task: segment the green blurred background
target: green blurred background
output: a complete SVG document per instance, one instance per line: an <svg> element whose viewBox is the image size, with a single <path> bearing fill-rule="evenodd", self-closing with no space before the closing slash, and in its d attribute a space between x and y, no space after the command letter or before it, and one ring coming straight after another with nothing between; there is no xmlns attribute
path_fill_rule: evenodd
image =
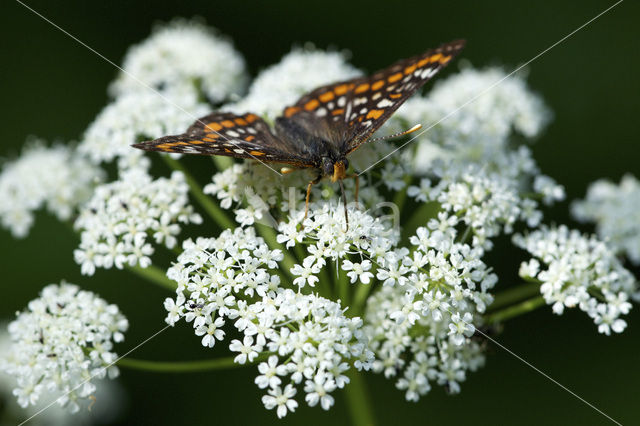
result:
<svg viewBox="0 0 640 426"><path fill-rule="evenodd" d="M351 49L353 64L369 72L453 38L467 38L468 44L461 56L476 66L503 65L509 70L530 59L614 3L610 1L557 2L471 1L408 2L288 1L249 2L212 1L74 2L27 1L33 8L116 63L120 63L127 48L145 38L155 22L178 16L200 16L233 39L238 50L244 54L252 74L275 62L294 45L310 41L319 46ZM604 176L618 181L626 171L639 175L637 131L640 93L639 4L627 0L529 65L529 85L542 96L555 114L555 119L533 149L542 171L566 186L569 200L583 196L590 181ZM0 84L3 122L0 157L17 156L27 134L66 141L78 138L107 101L106 88L117 72L115 68L16 2L4 1L0 6L0 28L3 51ZM379 424L523 424L606 424L610 421L497 346L488 343L487 366L469 377L458 396L449 396L438 386L418 404L404 402L403 394L381 376L367 376ZM583 313L569 312L558 318L547 307L509 322L497 339L504 345L624 425L640 423L638 406L640 306L627 317L630 326L621 336L599 336L593 323ZM93 278L82 277L71 256L76 241L66 228L44 213L39 215L28 239L16 241L4 229L0 233L4 293L0 305L0 318L10 318L37 294L44 285L64 278L94 291L119 306L129 318L132 326L118 352L122 353L163 327L165 292L122 271L99 271ZM192 374L161 375L122 370L127 402L119 424L349 424L348 412L340 395L336 393L336 405L329 413L301 405L297 412L281 422L258 401L261 393L253 383L254 369ZM215 356L223 352L203 349L189 327L182 324L156 338L134 353L139 359L186 360ZM512 266L500 276L505 283L515 279L520 255L501 243L490 257ZM547 213L547 221L571 223L566 202Z"/></svg>

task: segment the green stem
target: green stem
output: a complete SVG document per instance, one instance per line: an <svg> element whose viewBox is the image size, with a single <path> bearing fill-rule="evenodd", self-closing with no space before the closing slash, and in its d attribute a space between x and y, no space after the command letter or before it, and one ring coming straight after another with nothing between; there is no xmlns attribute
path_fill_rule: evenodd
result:
<svg viewBox="0 0 640 426"><path fill-rule="evenodd" d="M366 284L359 283L356 288L352 306L353 306L353 315L362 317L363 315L367 298L372 289L373 285L372 283Z"/></svg>
<svg viewBox="0 0 640 426"><path fill-rule="evenodd" d="M171 169L182 172L193 196L213 220L223 228L234 228L235 224L227 215L225 211L219 207L216 203L212 201L210 197L203 192L199 184L180 162L172 158L168 155L163 155L161 156Z"/></svg>
<svg viewBox="0 0 640 426"><path fill-rule="evenodd" d="M506 320L532 311L545 304L544 296L538 296L490 314L485 318L488 324L492 324L505 321Z"/></svg>
<svg viewBox="0 0 640 426"><path fill-rule="evenodd" d="M405 183L405 187L396 193L395 198L394 196L393 202L397 207L399 211L402 211L402 209L407 198L407 194L408 186L409 186L411 182L411 178L409 176L405 176L403 179Z"/></svg>
<svg viewBox="0 0 640 426"><path fill-rule="evenodd" d="M233 165L233 161L231 157L221 156L211 156L212 160L217 169L220 171L224 170Z"/></svg>
<svg viewBox="0 0 640 426"><path fill-rule="evenodd" d="M403 233L406 238L414 234L417 228L421 226L425 226L429 219L436 217L440 209L440 204L436 202L427 202L420 205L420 207L415 210L403 228Z"/></svg>
<svg viewBox="0 0 640 426"><path fill-rule="evenodd" d="M346 385L343 391L351 417L351 424L357 426L371 426L375 425L373 407L370 399L369 390L366 385L365 380L362 373L352 368L349 370L348 375L350 378L350 383Z"/></svg>
<svg viewBox="0 0 640 426"><path fill-rule="evenodd" d="M516 302L525 299L532 297L540 292L540 283L536 282L525 283L519 284L501 292L496 295L493 302L489 307L490 312L506 306L511 305Z"/></svg>
<svg viewBox="0 0 640 426"><path fill-rule="evenodd" d="M145 268L137 265L135 266L126 266L126 269L143 278L159 286L167 289L171 291L175 291L177 287L177 283L167 277L165 272L161 269L154 265L150 265Z"/></svg>
<svg viewBox="0 0 640 426"><path fill-rule="evenodd" d="M264 354L257 357L252 363L242 364L238 364L233 361L234 357L221 358L195 361L187 361L169 362L142 360L125 357L117 361L117 365L121 367L139 370L166 373L196 372L216 370L238 368L254 365L256 363L267 359L267 355Z"/></svg>

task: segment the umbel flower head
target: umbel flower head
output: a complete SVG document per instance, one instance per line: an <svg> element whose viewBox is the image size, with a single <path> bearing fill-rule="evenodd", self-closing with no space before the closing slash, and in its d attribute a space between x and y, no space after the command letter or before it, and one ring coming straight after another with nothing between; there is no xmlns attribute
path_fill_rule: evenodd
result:
<svg viewBox="0 0 640 426"><path fill-rule="evenodd" d="M4 227L9 229L15 237L26 237L34 219L34 211L44 207L62 221L69 220L80 205L90 197L93 189L102 179L104 175L101 170L96 168L85 158L75 152L73 148L61 145L47 147L41 140L32 140L26 146L20 158L5 164L0 175L0 218Z"/></svg>
<svg viewBox="0 0 640 426"><path fill-rule="evenodd" d="M522 263L519 275L528 280L536 280L542 284L540 290L546 302L553 306L554 313L561 315L565 308L577 307L588 314L598 326L598 331L608 335L612 332L621 333L628 324L619 316L628 314L631 308L630 298L638 295L638 284L632 274L621 265L612 249L596 238L583 235L562 225L556 228L543 227L526 235L514 235L514 243L528 251L533 257L530 261Z"/></svg>
<svg viewBox="0 0 640 426"><path fill-rule="evenodd" d="M118 368L112 365L117 356L113 349L114 343L123 341L128 322L116 305L111 305L91 292L81 290L78 286L63 282L49 285L42 290L40 297L31 301L27 309L19 313L16 319L8 325L13 345L0 364L3 371L15 377L17 385L13 392L22 407L36 404L43 393L56 397L59 405L68 407L71 412L78 411L81 403L89 398L95 391L95 381L107 377L112 378L118 376Z"/></svg>
<svg viewBox="0 0 640 426"><path fill-rule="evenodd" d="M92 275L97 267L122 269L125 265L147 267L152 263L150 257L154 251L150 239L169 248L175 247L182 224L201 223L201 218L189 204L187 194L188 188L182 173L177 171L168 178L152 179L143 168L134 168L122 172L119 180L97 187L92 198L83 208L75 224L75 228L81 232L81 241L78 249L74 251L75 261L81 265L83 275Z"/></svg>
<svg viewBox="0 0 640 426"><path fill-rule="evenodd" d="M597 234L619 253L625 255L634 265L640 265L640 183L636 177L629 174L624 176L618 185L606 180L598 180L590 185L585 200L581 200L573 204L572 213L578 219L585 222L595 222Z"/></svg>
<svg viewBox="0 0 640 426"><path fill-rule="evenodd" d="M217 238L200 238L194 242L187 240L176 264L168 270L168 276L178 282L177 299L167 299L164 304L168 312L167 322L172 325L182 318L192 323L196 336L202 336L202 346L212 347L227 335L221 328L229 321L244 337L230 341L229 350L238 353L234 361L240 364L263 360L258 366L260 375L256 377L256 385L268 391L262 400L267 409L276 408L278 418L295 409L298 404L293 398L300 389L306 392L305 400L311 407L319 403L325 409L329 409L334 401L331 392L344 386L349 380L344 374L351 362L358 369L369 368L374 354L368 349L366 336L362 332L362 319L346 317L340 304L314 294L303 294L280 286L280 278L275 272L283 256L281 250L271 250L262 238L257 236L254 229L250 227L245 229L226 230Z"/></svg>

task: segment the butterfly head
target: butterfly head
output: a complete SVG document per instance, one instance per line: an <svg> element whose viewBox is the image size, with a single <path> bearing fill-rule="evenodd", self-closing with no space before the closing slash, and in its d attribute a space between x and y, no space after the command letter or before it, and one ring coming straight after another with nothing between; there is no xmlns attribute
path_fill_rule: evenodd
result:
<svg viewBox="0 0 640 426"><path fill-rule="evenodd" d="M322 171L324 176L330 177L332 182L335 182L344 179L346 176L346 171L349 166L349 161L345 158L341 158L336 160L332 158L328 157L322 157Z"/></svg>

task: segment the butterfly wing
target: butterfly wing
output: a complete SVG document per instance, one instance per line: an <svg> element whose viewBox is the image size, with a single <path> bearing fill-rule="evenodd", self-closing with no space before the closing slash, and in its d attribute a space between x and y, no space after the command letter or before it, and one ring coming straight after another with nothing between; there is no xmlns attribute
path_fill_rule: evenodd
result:
<svg viewBox="0 0 640 426"><path fill-rule="evenodd" d="M240 158L246 158L269 162L276 162L289 164L299 167L314 167L308 160L287 150L287 146L271 132L266 122L256 115L251 113L240 115L223 112L214 112L199 119L187 129L184 134L163 137L155 140L138 143L132 146L143 150L176 153L208 155L219 155Z"/></svg>
<svg viewBox="0 0 640 426"><path fill-rule="evenodd" d="M457 40L443 45L411 58L402 60L367 77L358 78L321 87L300 98L295 104L285 109L281 119L294 121L298 126L306 129L311 135L322 138L330 143L337 145L337 149L346 155L356 149L370 137L400 106L461 51L465 44L464 40Z"/></svg>

